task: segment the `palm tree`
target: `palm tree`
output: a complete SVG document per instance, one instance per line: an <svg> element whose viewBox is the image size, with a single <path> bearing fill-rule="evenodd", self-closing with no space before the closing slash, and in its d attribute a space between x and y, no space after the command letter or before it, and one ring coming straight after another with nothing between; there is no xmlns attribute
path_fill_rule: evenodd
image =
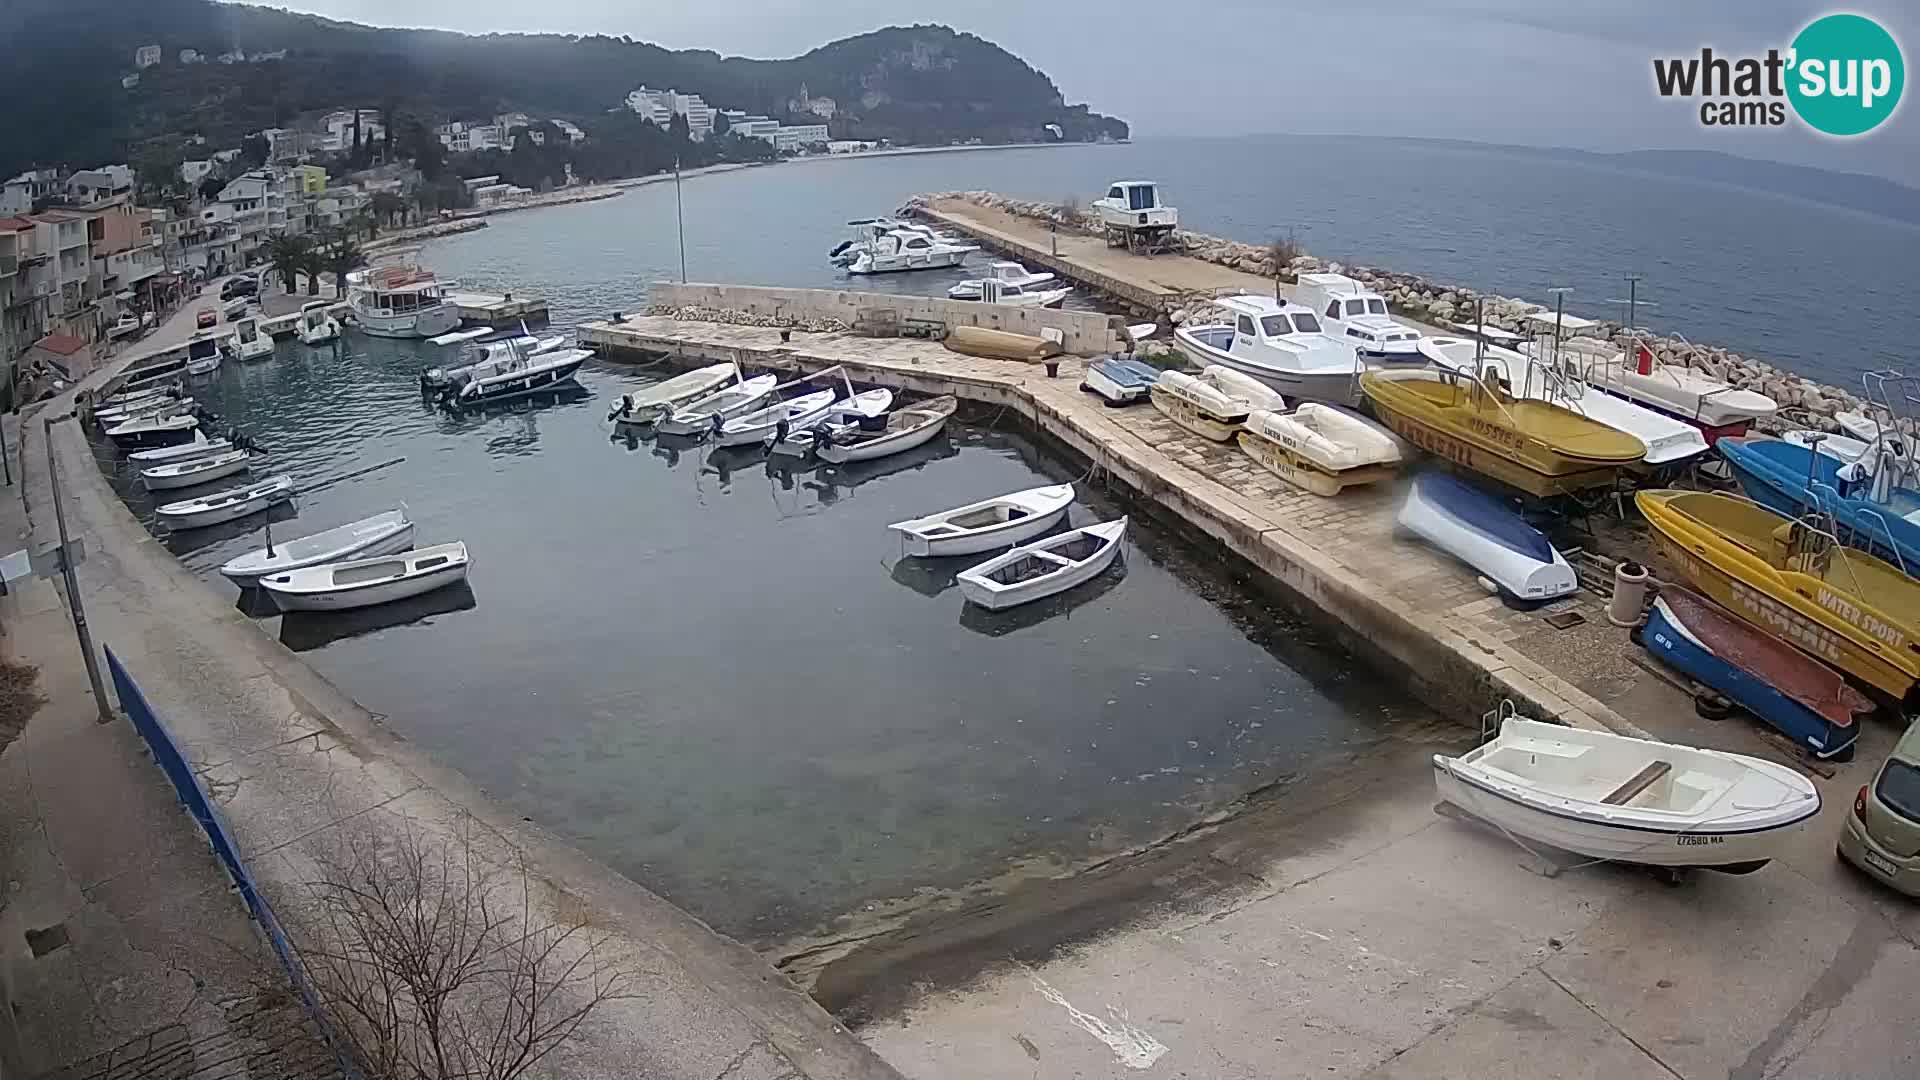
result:
<svg viewBox="0 0 1920 1080"><path fill-rule="evenodd" d="M304 236L282 234L274 236L268 241L266 255L275 273L282 279L286 292L295 293L297 289L296 276L306 269L312 249L312 242Z"/></svg>
<svg viewBox="0 0 1920 1080"><path fill-rule="evenodd" d="M343 294L347 274L367 264L367 257L354 238L350 229L343 228L328 231L320 253L321 262L325 269L334 275L337 296Z"/></svg>
<svg viewBox="0 0 1920 1080"><path fill-rule="evenodd" d="M384 190L373 193L370 202L370 209L374 218L389 227L394 226L396 222L406 211L407 203L398 193Z"/></svg>

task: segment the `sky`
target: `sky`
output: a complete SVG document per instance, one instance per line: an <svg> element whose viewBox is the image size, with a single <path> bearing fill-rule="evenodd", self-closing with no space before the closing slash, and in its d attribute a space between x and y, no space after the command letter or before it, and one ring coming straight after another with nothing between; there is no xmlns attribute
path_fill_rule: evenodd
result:
<svg viewBox="0 0 1920 1080"><path fill-rule="evenodd" d="M794 56L829 41L887 25L940 22L994 41L1052 77L1068 99L1129 121L1138 135L1288 133L1418 136L1608 151L1654 148L1708 149L1846 171L1870 172L1920 187L1920 104L1909 101L1870 136L1836 141L1800 128L1712 129L1701 126L1696 105L1656 97L1651 71L1653 57L1697 55L1703 45L1725 54L1762 55L1768 47L1785 48L1800 27L1831 10L1850 10L1876 18L1900 40L1910 69L1920 60L1920 7L1911 0L1867 0L1841 8L1798 0L1211 0L704 0L698 3L606 0L271 0L276 5L361 23L460 30L624 35L665 46L765 58Z"/></svg>

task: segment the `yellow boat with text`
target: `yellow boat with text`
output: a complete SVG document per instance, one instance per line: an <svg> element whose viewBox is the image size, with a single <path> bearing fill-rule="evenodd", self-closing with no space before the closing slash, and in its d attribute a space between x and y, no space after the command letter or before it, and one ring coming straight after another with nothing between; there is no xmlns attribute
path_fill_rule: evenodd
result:
<svg viewBox="0 0 1920 1080"><path fill-rule="evenodd" d="M1889 563L1836 543L1830 534L1804 521L1790 520L1744 498L1724 494L1669 490L1638 492L1635 502L1653 529L1658 548L1695 587L1729 610L1896 700L1904 701L1920 679L1920 584Z"/></svg>
<svg viewBox="0 0 1920 1080"><path fill-rule="evenodd" d="M1614 485L1623 470L1641 460L1647 450L1641 439L1546 401L1515 398L1497 387L1459 373L1428 371L1371 371L1360 376L1360 386L1382 422L1419 448L1535 496L1545 497Z"/></svg>

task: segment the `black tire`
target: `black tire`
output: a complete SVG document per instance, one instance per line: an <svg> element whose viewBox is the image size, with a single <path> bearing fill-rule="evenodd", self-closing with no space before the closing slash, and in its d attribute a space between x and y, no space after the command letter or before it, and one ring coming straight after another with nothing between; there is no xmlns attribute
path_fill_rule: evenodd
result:
<svg viewBox="0 0 1920 1080"><path fill-rule="evenodd" d="M1727 699L1719 694L1709 692L1695 695L1694 706L1697 715L1709 720L1717 721L1726 719L1733 712L1733 704Z"/></svg>
<svg viewBox="0 0 1920 1080"><path fill-rule="evenodd" d="M1632 643L1637 646L1644 647L1644 625L1636 625L1629 629L1629 638Z"/></svg>

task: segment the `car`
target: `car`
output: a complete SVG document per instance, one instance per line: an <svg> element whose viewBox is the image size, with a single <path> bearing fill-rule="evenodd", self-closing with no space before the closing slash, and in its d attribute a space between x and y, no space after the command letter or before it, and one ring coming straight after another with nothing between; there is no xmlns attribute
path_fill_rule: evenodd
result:
<svg viewBox="0 0 1920 1080"><path fill-rule="evenodd" d="M260 288L258 280L252 276L243 274L229 279L222 286L220 294L221 301L228 301L241 297L257 296Z"/></svg>
<svg viewBox="0 0 1920 1080"><path fill-rule="evenodd" d="M218 318L216 312L210 308L203 308L196 313L196 328L201 329L208 329L217 326Z"/></svg>
<svg viewBox="0 0 1920 1080"><path fill-rule="evenodd" d="M1850 814L1846 816L1838 843L1839 856L1905 895L1920 897L1920 722L1916 722L1901 738L1871 783L1860 788Z"/></svg>

